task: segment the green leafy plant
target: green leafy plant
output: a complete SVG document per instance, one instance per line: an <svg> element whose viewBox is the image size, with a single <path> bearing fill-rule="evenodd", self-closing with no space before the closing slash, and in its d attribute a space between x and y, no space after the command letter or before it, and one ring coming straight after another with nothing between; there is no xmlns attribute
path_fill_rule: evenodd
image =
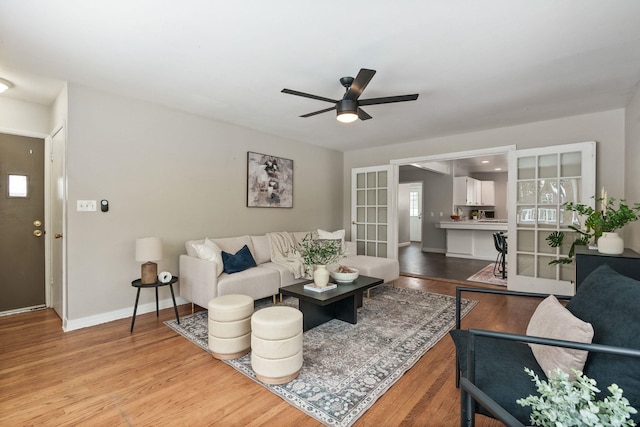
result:
<svg viewBox="0 0 640 427"><path fill-rule="evenodd" d="M314 239L311 234L307 234L301 242L296 246L296 250L300 253L303 263L308 266L319 265L326 265L336 263L344 254L341 241L337 240L330 240Z"/></svg>
<svg viewBox="0 0 640 427"><path fill-rule="evenodd" d="M617 208L615 205L616 199L607 197L607 193L602 189L602 197L595 200L601 204L601 211L597 211L593 208L584 204L568 203L564 205L565 210L575 212L580 216L584 218L584 223L581 228L570 224L568 228L576 232L577 236L572 243L567 257L552 261L548 264L568 264L572 262L575 252L575 246L580 245L587 245L592 241L596 241L605 232L614 232L629 223L640 219L640 203L636 203L630 207L624 199L619 199ZM563 231L553 231L546 239L549 245L554 248L562 246L564 241L565 235Z"/></svg>
<svg viewBox="0 0 640 427"><path fill-rule="evenodd" d="M631 414L637 414L636 409L629 405L629 401L622 396L623 390L615 384L610 385L607 389L611 395L598 402L595 398L595 394L601 392L596 386L596 381L586 376L580 371L573 370L576 379L569 382L569 375L557 368L554 376L546 381L542 380L529 368L524 369L535 383L539 396L532 395L519 399L515 402L524 407L529 406L533 409L529 420L533 425L540 426L566 427L579 426L632 426L636 425L630 418Z"/></svg>

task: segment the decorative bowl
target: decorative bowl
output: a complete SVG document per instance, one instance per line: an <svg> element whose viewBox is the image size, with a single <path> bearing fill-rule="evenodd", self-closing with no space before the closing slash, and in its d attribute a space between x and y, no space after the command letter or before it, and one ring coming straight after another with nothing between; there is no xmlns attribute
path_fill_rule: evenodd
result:
<svg viewBox="0 0 640 427"><path fill-rule="evenodd" d="M358 277L359 273L357 269L340 265L341 266L336 266L330 269L330 274L333 279L337 282L344 283L352 282Z"/></svg>
<svg viewBox="0 0 640 427"><path fill-rule="evenodd" d="M461 220L459 219L461 218L459 214L453 214L449 216L451 217L451 219L455 221Z"/></svg>

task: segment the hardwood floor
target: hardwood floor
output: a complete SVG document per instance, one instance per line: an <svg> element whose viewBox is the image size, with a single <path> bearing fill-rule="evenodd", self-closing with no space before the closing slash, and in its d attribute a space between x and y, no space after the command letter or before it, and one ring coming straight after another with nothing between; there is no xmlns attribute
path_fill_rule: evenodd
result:
<svg viewBox="0 0 640 427"><path fill-rule="evenodd" d="M317 426L321 424L222 362L218 361L161 323L174 316L173 309L162 310L158 320L153 312L137 317L134 333L129 334L130 318L66 333L62 333L60 320L51 309L0 318L0 426L58 426L79 425L102 426ZM454 347L450 337L445 337L429 351L356 422L355 426L459 426L459 391L455 388ZM481 301L463 321L463 325L522 332L538 301L521 298L517 300L498 296L477 294L471 297ZM402 276L395 285L451 295L455 295L455 283ZM476 422L479 427L494 427L502 424L480 416ZM190 313L190 306L180 306L181 316Z"/></svg>
<svg viewBox="0 0 640 427"><path fill-rule="evenodd" d="M401 274L431 278L441 278L459 281L463 281L477 272L486 266L494 262L488 261L449 257L444 254L423 252L421 249L421 243L412 241L411 245L400 247L398 253L398 257Z"/></svg>

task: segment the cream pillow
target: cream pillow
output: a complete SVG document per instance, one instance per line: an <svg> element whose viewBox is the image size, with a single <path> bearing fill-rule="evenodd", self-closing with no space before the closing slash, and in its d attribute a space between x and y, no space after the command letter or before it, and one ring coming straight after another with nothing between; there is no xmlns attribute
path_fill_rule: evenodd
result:
<svg viewBox="0 0 640 427"><path fill-rule="evenodd" d="M341 246L343 251L345 250L345 246L344 242L345 236L345 231L344 229L338 230L334 232L324 231L326 230L317 229L318 234L318 238L324 240L340 240L341 242Z"/></svg>
<svg viewBox="0 0 640 427"><path fill-rule="evenodd" d="M530 320L526 333L526 335L587 343L592 343L594 331L592 325L577 318L560 303L555 296L551 295L540 303ZM557 368L569 374L570 380L574 380L575 376L571 369L582 371L588 355L588 351L535 344L529 344L536 360L546 374L553 377Z"/></svg>
<svg viewBox="0 0 640 427"><path fill-rule="evenodd" d="M193 246L196 252L198 258L209 261L216 263L216 272L217 276L223 273L224 267L221 255L221 250L216 243L206 238L203 244L197 244Z"/></svg>

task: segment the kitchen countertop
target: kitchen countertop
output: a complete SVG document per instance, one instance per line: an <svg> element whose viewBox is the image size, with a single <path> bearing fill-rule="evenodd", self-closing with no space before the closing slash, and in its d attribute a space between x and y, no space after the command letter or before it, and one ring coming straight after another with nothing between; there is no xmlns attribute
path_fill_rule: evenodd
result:
<svg viewBox="0 0 640 427"><path fill-rule="evenodd" d="M478 230L501 231L506 231L508 227L507 220L497 219L491 219L489 220L472 220L452 221L454 220L446 221L442 221L438 224L436 224L436 228L449 229L459 229Z"/></svg>

